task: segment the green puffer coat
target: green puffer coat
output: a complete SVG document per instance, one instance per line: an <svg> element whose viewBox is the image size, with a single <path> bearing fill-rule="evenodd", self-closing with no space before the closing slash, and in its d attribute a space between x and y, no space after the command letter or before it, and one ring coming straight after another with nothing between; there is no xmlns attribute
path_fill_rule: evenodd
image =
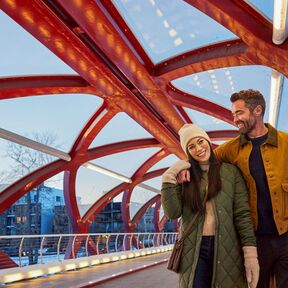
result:
<svg viewBox="0 0 288 288"><path fill-rule="evenodd" d="M220 172L222 183L222 187L218 195L211 200L213 206L216 223L215 248L212 287L219 288L239 288L248 287L246 280L241 246L256 246L256 240L253 229L248 202L248 197L246 187L242 177L238 169L231 164L223 163ZM195 222L191 234L185 239L180 267L179 280L179 288L192 288L195 270L197 265L204 222L204 215L200 215ZM162 197L161 199L165 214L168 218L173 219L181 217L181 222L180 235L184 231L193 216L191 209L184 205L182 198L182 185L178 185L169 183L163 183L161 193ZM204 181L202 181L200 190L204 198Z"/></svg>

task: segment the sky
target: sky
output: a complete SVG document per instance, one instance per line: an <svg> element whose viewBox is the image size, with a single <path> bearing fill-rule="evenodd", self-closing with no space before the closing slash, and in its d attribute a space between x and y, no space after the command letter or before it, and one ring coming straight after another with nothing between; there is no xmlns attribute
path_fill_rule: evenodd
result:
<svg viewBox="0 0 288 288"><path fill-rule="evenodd" d="M118 0L113 2L123 13L124 17L152 59L156 63L174 55L215 42L236 38L238 37L183 1L171 0L167 6L167 0ZM30 97L0 101L0 127L30 138L36 132L40 133L51 132L57 136L57 142L63 151L68 152L83 127L90 117L102 105L102 99L94 95L72 94ZM0 66L0 77L8 77L18 75L52 75L59 74L78 75L74 71L5 14L0 10L0 28L1 38L0 53L1 57ZM256 66L244 66L199 73L176 80L173 83L177 88L201 96L229 108L229 96L234 91L251 88L260 90L269 101L271 68ZM90 146L92 147L123 140L151 137L149 133L123 113L119 113L103 130ZM84 204L91 203L98 199L103 193L119 183L115 180L81 167L78 173L76 182L77 196L81 197ZM149 158L157 149L148 149L141 151L128 152L95 160L94 163L130 177L143 161ZM234 127L222 121L192 110L184 108L193 121L201 125L205 130L234 129ZM278 128L288 132L288 125L286 119L286 112L288 108L287 85L287 78L285 80ZM252 4L259 8L272 20L273 0L252 0ZM4 156L8 141L0 139L0 156L1 166L0 171L9 170L10 161ZM133 200L145 203L151 196L136 191ZM156 166L162 168L170 165L178 158L174 157L169 157ZM148 182L151 186L160 189L160 178ZM57 188L62 188L61 182L56 183ZM176 8L179 13L174 13Z"/></svg>

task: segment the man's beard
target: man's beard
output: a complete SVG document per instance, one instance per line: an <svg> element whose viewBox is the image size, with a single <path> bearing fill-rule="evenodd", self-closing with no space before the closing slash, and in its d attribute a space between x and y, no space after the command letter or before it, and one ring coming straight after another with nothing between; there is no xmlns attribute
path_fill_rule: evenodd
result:
<svg viewBox="0 0 288 288"><path fill-rule="evenodd" d="M237 121L237 123L242 123L243 125L243 127L242 128L238 128L240 133L244 135L249 133L256 127L256 123L255 119L250 119L247 121Z"/></svg>

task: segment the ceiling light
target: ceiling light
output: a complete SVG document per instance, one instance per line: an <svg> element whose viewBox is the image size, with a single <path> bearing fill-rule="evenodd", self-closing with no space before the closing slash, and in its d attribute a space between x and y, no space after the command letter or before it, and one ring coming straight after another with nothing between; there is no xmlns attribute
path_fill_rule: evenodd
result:
<svg viewBox="0 0 288 288"><path fill-rule="evenodd" d="M181 45L183 42L181 38L178 38L174 40L174 45L177 46Z"/></svg>
<svg viewBox="0 0 288 288"><path fill-rule="evenodd" d="M4 129L0 128L0 137L9 141L14 142L20 145L25 146L44 153L61 159L66 161L70 161L71 159L70 155L62 151L49 146L30 139L12 132Z"/></svg>
<svg viewBox="0 0 288 288"><path fill-rule="evenodd" d="M269 123L274 126L277 127L278 121L279 109L282 95L283 83L283 75L277 71L273 69L272 70L271 83L270 92L269 119Z"/></svg>
<svg viewBox="0 0 288 288"><path fill-rule="evenodd" d="M82 164L82 166L100 173L114 178L127 183L132 183L132 180L129 178L125 176L108 169L105 168L90 162L85 162L87 163Z"/></svg>
<svg viewBox="0 0 288 288"><path fill-rule="evenodd" d="M273 27L273 34L272 39L273 43L278 45L283 43L286 40L287 36L287 4L288 0L275 0L274 2L274 6Z"/></svg>

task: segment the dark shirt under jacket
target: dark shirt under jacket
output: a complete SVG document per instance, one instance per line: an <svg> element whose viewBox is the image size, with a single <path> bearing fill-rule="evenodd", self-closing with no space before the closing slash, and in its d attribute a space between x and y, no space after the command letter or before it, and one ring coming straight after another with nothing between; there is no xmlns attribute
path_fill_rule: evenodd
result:
<svg viewBox="0 0 288 288"><path fill-rule="evenodd" d="M275 222L273 217L273 213L271 199L266 175L261 153L260 147L266 140L268 136L268 133L260 137L254 138L248 138L251 142L253 146L250 156L249 160L249 164L250 172L256 183L257 191L257 198L258 220L258 225L256 233L257 235L270 234L278 234Z"/></svg>

